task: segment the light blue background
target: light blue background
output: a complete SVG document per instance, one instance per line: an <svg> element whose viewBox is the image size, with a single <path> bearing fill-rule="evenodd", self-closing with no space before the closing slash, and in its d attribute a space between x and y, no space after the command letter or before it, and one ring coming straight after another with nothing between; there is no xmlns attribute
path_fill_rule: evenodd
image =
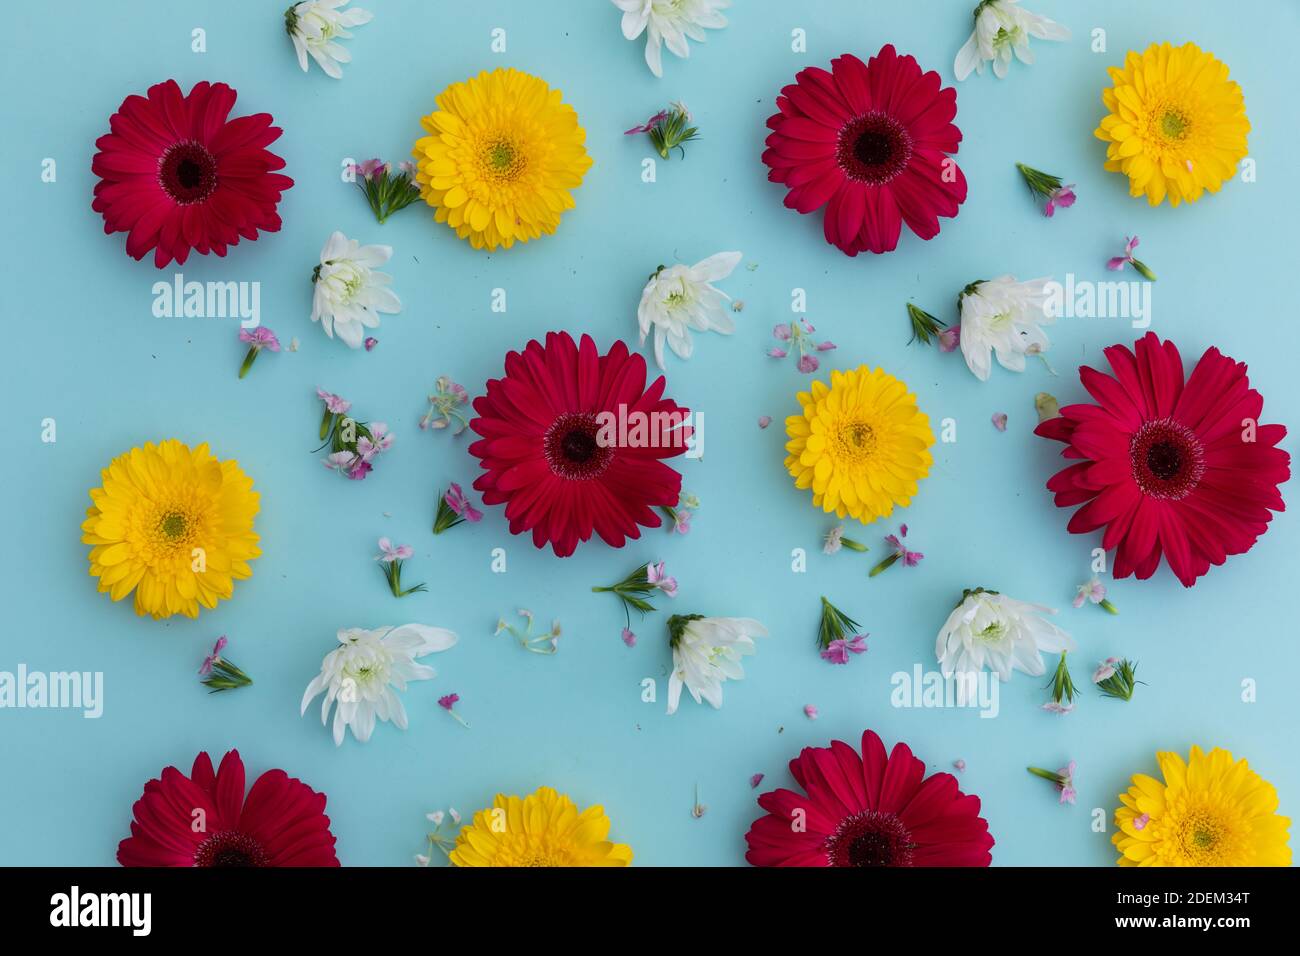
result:
<svg viewBox="0 0 1300 956"><path fill-rule="evenodd" d="M424 812L450 804L466 812L546 783L606 809L640 865L740 864L756 806L747 778L762 771L765 787L790 784L785 763L802 748L877 730L889 744L903 739L937 771L964 757L962 787L981 796L1000 864L1111 864L1110 835L1091 832L1091 808L1112 809L1131 772L1153 772L1155 750L1221 745L1244 757L1278 787L1284 813L1300 808L1295 742L1294 518L1282 514L1256 547L1185 591L1168 572L1110 587L1122 616L1068 607L1096 539L1069 535L1042 484L1059 467L1058 446L1032 437L1034 392L1080 400L1075 367L1138 335L1125 320L1063 320L1051 333L1055 379L1040 363L978 383L957 356L907 345L906 300L946 317L965 282L1005 272L1099 280L1129 233L1158 275L1152 329L1176 340L1189 364L1211 344L1248 363L1269 421L1298 421L1290 310L1293 302L1296 128L1291 44L1300 20L1293 2L1254 2L1251 16L1225 16L1221 2L1031 2L1074 30L1070 43L1034 42L1038 65L958 85L968 201L932 243L905 234L895 254L848 259L822 241L820 217L791 213L759 160L775 96L802 66L893 42L952 83L952 59L969 32L971 0L899 3L740 1L728 27L653 78L610 3L364 2L377 16L357 31L342 82L299 70L276 3L157 3L27 4L9 10L4 58L3 243L7 315L4 606L0 669L104 671L106 710L98 722L68 711L0 711L0 863L111 864L144 782L167 766L238 746L252 776L279 766L325 793L344 864L406 864L423 846ZM686 486L704 501L689 537L651 531L619 553L593 542L564 562L509 535L499 509L436 540L429 532L437 488L477 476L466 439L416 429L434 378L446 372L478 394L509 351L554 328L635 341L635 309L643 279L658 263L692 262L723 249L743 249L745 264L722 287L746 303L734 337L698 336L695 358L668 365L669 394L707 416L706 460L682 464ZM175 273L131 260L91 208L93 144L124 97L167 78L225 80L239 91L235 114L270 111L285 133L274 146L296 183L281 203L284 231L184 265L186 280L260 280L264 322L301 351L263 357L243 382L234 321L153 318L151 284ZM405 159L438 90L502 64L540 74L578 110L594 163L557 235L491 256L472 249L418 205L377 226L359 192L338 178L342 157ZM807 289L809 318L839 346L827 366L880 365L909 382L932 421L956 417L959 441L935 447L936 464L904 518L924 564L866 580L893 522L856 530L873 553L822 556L819 541L830 524L784 472L782 423L808 379L764 354L774 322L789 321L791 288ZM239 460L261 491L261 557L232 600L198 618L154 622L96 592L78 529L101 468L129 447L171 436ZM1127 49L1194 39L1226 62L1245 91L1258 183L1234 182L1194 206L1150 208L1103 168L1100 91ZM1039 711L1043 681L1018 674L1003 690L1000 716L890 707L890 674L933 663L934 635L963 588L978 584L1056 606L1080 644L1075 679L1111 653L1135 658L1148 685L1127 705L1092 694L1064 720ZM299 718L299 698L340 628L409 622L453 627L462 643L430 659L440 675L407 691L410 731L381 724L370 744L336 747L314 713ZM384 321L374 353L351 352L309 322L311 269L334 228L396 249L389 271L406 308ZM772 630L717 712L689 701L666 718L667 612L757 616ZM361 416L391 423L397 445L364 484L333 479L316 460L317 384L347 396ZM660 557L682 583L680 597L637 624L640 645L624 648L617 600L588 590ZM647 186L638 178L647 143L620 133L678 97L693 109L704 135ZM831 668L814 651L819 595L826 594L870 631L869 654ZM560 654L527 655L492 626L519 605L564 622ZM1047 221L1027 195L1013 162L1021 160L1077 183L1078 205ZM405 574L430 592L394 601L371 560L381 533L417 548ZM216 635L257 684L208 697L194 672ZM1066 808L1024 765L1057 766L1078 760L1079 805ZM460 728L434 701L454 690L473 729ZM660 680L657 704L640 702L641 678ZM791 574L791 549L809 549L808 573ZM509 573L489 572L494 547L508 549ZM490 53L490 30L507 29L508 53ZM492 288L508 290L509 312L489 311ZM57 184L39 181L42 158L58 160ZM790 53L793 27L807 30L808 53ZM190 52L192 28L207 30L207 53ZM45 417L57 419L57 444L39 441ZM1106 29L1107 53L1090 52L1092 28ZM1258 703L1240 701L1243 679L1258 681ZM997 410L1011 417L1004 435L988 423ZM696 783L708 814L691 818Z"/></svg>

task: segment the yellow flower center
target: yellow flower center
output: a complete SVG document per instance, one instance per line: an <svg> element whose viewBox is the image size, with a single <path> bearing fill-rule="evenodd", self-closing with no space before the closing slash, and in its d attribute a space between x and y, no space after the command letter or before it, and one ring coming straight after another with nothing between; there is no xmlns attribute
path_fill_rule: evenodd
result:
<svg viewBox="0 0 1300 956"><path fill-rule="evenodd" d="M480 158L484 176L499 183L513 183L521 177L526 167L525 156L517 144L503 137L489 139L481 149Z"/></svg>
<svg viewBox="0 0 1300 956"><path fill-rule="evenodd" d="M1180 110L1170 108L1166 110L1161 117L1159 126L1161 134L1168 140L1182 140L1188 135L1189 125L1189 120Z"/></svg>
<svg viewBox="0 0 1300 956"><path fill-rule="evenodd" d="M179 513L173 512L165 515L159 523L158 530L169 540L176 541L184 537L188 526L187 518Z"/></svg>
<svg viewBox="0 0 1300 956"><path fill-rule="evenodd" d="M1207 808L1196 808L1188 811L1175 830L1176 839L1182 852L1195 865L1213 865L1221 862L1231 852L1232 830L1229 820Z"/></svg>
<svg viewBox="0 0 1300 956"><path fill-rule="evenodd" d="M861 420L852 420L841 425L836 435L836 450L839 456L847 462L861 463L870 459L878 446L878 442L876 429L869 422Z"/></svg>

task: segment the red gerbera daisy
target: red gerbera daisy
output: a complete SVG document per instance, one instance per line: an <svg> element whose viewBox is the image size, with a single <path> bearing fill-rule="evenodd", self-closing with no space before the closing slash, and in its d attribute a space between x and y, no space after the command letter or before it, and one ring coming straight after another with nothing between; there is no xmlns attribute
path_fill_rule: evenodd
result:
<svg viewBox="0 0 1300 956"><path fill-rule="evenodd" d="M837 740L828 748L805 748L789 767L805 795L783 788L762 794L757 801L769 814L755 820L745 838L750 846L745 858L755 866L988 866L994 841L980 812L980 798L962 793L953 775L941 772L925 778L925 763L914 757L907 745L899 742L888 756L880 738L869 729L862 735L861 756L849 745Z"/></svg>
<svg viewBox="0 0 1300 956"><path fill-rule="evenodd" d="M1185 382L1182 360L1175 345L1148 332L1132 351L1118 344L1104 350L1115 377L1081 366L1080 380L1097 403L1062 407L1060 416L1041 423L1034 433L1066 443L1062 457L1083 460L1057 473L1047 483L1059 508L1080 505L1067 526L1071 533L1088 533L1104 527L1102 547L1114 551L1113 576L1151 578L1163 557L1186 588L1231 554L1245 553L1266 530L1273 511L1286 510L1277 486L1290 477L1288 453L1275 447L1286 434L1285 426L1258 424L1264 398L1249 385L1246 366L1210 347Z"/></svg>
<svg viewBox="0 0 1300 956"><path fill-rule="evenodd" d="M546 345L531 340L522 353L510 352L505 359L505 377L488 381L486 394L473 402L477 416L469 426L483 438L469 446L486 471L473 483L487 505L505 504L512 534L530 531L538 549L549 543L557 556L568 556L594 532L614 548L640 536L638 525L658 528L662 521L653 508L678 504L682 476L660 460L685 453L691 429L684 424L689 411L662 397L666 382L662 376L646 389L646 360L619 340L602 356L590 336L583 335L579 347L565 331L546 335Z"/></svg>
<svg viewBox="0 0 1300 956"><path fill-rule="evenodd" d="M338 866L329 819L324 813L326 797L279 769L263 773L254 783L245 800L245 768L236 750L227 753L215 775L207 752L199 753L188 778L173 766L164 769L160 778L146 782L142 796L133 806L132 836L119 842L118 861L122 866L187 867L285 867Z"/></svg>
<svg viewBox="0 0 1300 956"><path fill-rule="evenodd" d="M277 232L282 224L276 210L282 192L293 186L293 179L272 171L284 168L284 160L264 148L282 134L266 113L227 120L238 94L224 83L199 82L186 97L173 79L150 87L146 97L129 95L110 119L111 132L99 138L91 170L101 180L95 187L92 208L104 216L106 233L129 232L125 250L138 261L153 248L155 265L161 269L173 260L183 265L191 248L204 255L211 251L222 257L241 237L255 241L259 230Z"/></svg>
<svg viewBox="0 0 1300 956"><path fill-rule="evenodd" d="M955 217L968 192L965 177L947 154L955 153L963 136L952 122L956 114L956 90L942 87L938 72L923 72L912 55L899 57L891 44L865 64L849 53L833 60L831 72L815 67L804 68L776 100L780 112L770 117L763 162L770 168L769 179L790 187L784 205L805 214L825 206L824 227L826 239L851 257L864 250L879 253L895 250L903 223L926 241L940 232L938 217Z"/></svg>

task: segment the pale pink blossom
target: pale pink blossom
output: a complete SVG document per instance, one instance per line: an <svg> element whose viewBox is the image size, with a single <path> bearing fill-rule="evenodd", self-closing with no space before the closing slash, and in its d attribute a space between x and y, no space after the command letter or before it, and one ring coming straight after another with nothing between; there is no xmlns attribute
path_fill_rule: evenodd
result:
<svg viewBox="0 0 1300 956"><path fill-rule="evenodd" d="M866 634L832 640L820 653L821 658L833 664L841 665L849 663L849 653L856 654L866 653L867 649L865 642L867 636Z"/></svg>
<svg viewBox="0 0 1300 956"><path fill-rule="evenodd" d="M326 468L343 473L347 473L359 459L354 453L345 450L332 453L321 461Z"/></svg>
<svg viewBox="0 0 1300 956"><path fill-rule="evenodd" d="M220 660L220 653L224 649L228 642L226 636L222 635L217 640L210 655L206 656L198 673L205 676L211 672L214 664Z"/></svg>
<svg viewBox="0 0 1300 956"><path fill-rule="evenodd" d="M676 597L678 583L675 578L667 575L665 569L665 562L661 561L656 564L647 564L647 579L649 584L657 588L670 598Z"/></svg>
<svg viewBox="0 0 1300 956"><path fill-rule="evenodd" d="M460 486L452 482L444 496L444 500L450 509L465 520L474 523L481 521L484 514L476 508L464 494Z"/></svg>
<svg viewBox="0 0 1300 956"><path fill-rule="evenodd" d="M328 392L318 387L317 390L318 397L324 401L329 412L336 414L345 414L351 409L351 403L334 394Z"/></svg>
<svg viewBox="0 0 1300 956"><path fill-rule="evenodd" d="M281 352L281 346L274 332L266 327L260 326L251 330L241 329L238 336L240 342L248 344L255 349L265 349L272 352Z"/></svg>
<svg viewBox="0 0 1300 956"><path fill-rule="evenodd" d="M384 563L391 563L398 560L405 560L411 558L414 554L412 546L406 545L399 545L395 547L388 537L380 537L377 542L381 552L375 559Z"/></svg>
<svg viewBox="0 0 1300 956"><path fill-rule="evenodd" d="M1093 683L1099 683L1108 679L1116 673L1116 669L1115 665L1121 662L1120 658L1110 657L1100 664L1092 676Z"/></svg>

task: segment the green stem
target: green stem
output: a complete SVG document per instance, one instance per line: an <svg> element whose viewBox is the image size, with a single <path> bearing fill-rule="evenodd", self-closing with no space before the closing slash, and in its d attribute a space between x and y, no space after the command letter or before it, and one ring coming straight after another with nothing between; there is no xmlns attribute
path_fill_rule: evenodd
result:
<svg viewBox="0 0 1300 956"><path fill-rule="evenodd" d="M1031 766L1026 768L1030 773L1057 784L1061 782L1060 776L1057 772L1048 770L1041 768Z"/></svg>
<svg viewBox="0 0 1300 956"><path fill-rule="evenodd" d="M1100 607L1112 615L1118 615L1119 612L1115 605L1107 599L1104 599L1098 603Z"/></svg>
<svg viewBox="0 0 1300 956"><path fill-rule="evenodd" d="M841 536L840 543L845 547L857 552L866 552L870 550L867 546L847 537Z"/></svg>
<svg viewBox="0 0 1300 956"><path fill-rule="evenodd" d="M260 349L256 346L250 346L241 366L238 375L239 379L243 379L253 364Z"/></svg>
<svg viewBox="0 0 1300 956"><path fill-rule="evenodd" d="M1136 271L1150 281L1156 281L1156 275L1145 263L1135 258L1131 258L1130 262Z"/></svg>
<svg viewBox="0 0 1300 956"><path fill-rule="evenodd" d="M334 415L327 406L324 410L320 426L319 437L323 442L330 433L333 421Z"/></svg>
<svg viewBox="0 0 1300 956"><path fill-rule="evenodd" d="M895 553L882 560L869 571L869 578L873 578L889 568L899 559L900 555Z"/></svg>

